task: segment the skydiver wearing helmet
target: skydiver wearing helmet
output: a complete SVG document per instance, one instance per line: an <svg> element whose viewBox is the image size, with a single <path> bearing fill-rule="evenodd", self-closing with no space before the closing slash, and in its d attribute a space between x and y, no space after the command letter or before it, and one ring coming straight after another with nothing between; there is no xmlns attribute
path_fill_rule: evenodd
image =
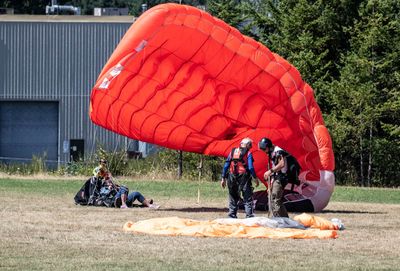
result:
<svg viewBox="0 0 400 271"><path fill-rule="evenodd" d="M106 159L102 158L100 159L99 160L99 166L96 167L93 171L93 176L97 179L103 181L111 178L111 174L108 169L108 163Z"/></svg>
<svg viewBox="0 0 400 271"><path fill-rule="evenodd" d="M253 164L254 160L250 150L252 147L252 140L249 138L243 138L238 148L233 148L225 162L222 173L221 186L224 189L227 183L229 192L229 211L228 216L232 218L237 218L238 204L241 194L242 194L244 206L245 208L246 218L254 217L253 204L253 195L252 176L256 181L255 185L259 186L259 180L257 179Z"/></svg>
<svg viewBox="0 0 400 271"><path fill-rule="evenodd" d="M272 167L264 173L264 180L271 178L271 204L270 208L274 217L288 217L288 214L286 208L283 203L283 195L284 189L288 182L295 184L298 184L298 177L297 175L300 168L295 158L287 152L281 148L272 144L272 141L268 138L262 138L258 144L259 148L263 151L268 155L272 162ZM292 172L298 172L293 176Z"/></svg>

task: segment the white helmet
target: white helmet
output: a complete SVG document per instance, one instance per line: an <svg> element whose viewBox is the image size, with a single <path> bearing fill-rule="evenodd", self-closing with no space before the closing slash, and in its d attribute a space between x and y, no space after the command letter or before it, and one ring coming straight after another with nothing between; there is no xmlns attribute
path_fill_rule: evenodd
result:
<svg viewBox="0 0 400 271"><path fill-rule="evenodd" d="M243 138L240 143L241 148L242 147L246 147L244 148L250 149L252 146L253 140L247 137L245 138Z"/></svg>

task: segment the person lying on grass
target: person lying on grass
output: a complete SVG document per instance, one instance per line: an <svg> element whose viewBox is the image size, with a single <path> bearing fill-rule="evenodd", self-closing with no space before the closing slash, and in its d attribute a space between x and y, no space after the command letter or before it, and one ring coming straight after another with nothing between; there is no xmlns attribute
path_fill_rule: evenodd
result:
<svg viewBox="0 0 400 271"><path fill-rule="evenodd" d="M153 203L153 199L147 199L138 191L134 191L130 193L129 192L128 188L124 186L120 186L120 187L115 197L114 205L118 208L125 209L131 207L133 207L133 203L137 200L141 203L143 207L148 207L154 209L158 209L159 207L160 206Z"/></svg>
<svg viewBox="0 0 400 271"><path fill-rule="evenodd" d="M129 193L128 187L115 183L111 174L108 169L106 159L100 159L99 163L100 165L94 169L93 175L84 185L76 195L74 199L76 204L87 205L113 207L124 209L132 207L135 200L137 200L141 203L143 207L148 207L154 209L158 209L159 205L153 204L153 199L146 199L140 192L136 191Z"/></svg>

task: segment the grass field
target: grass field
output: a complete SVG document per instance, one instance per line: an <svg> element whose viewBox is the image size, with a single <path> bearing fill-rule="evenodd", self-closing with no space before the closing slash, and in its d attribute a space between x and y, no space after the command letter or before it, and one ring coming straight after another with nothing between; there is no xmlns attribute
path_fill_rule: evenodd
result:
<svg viewBox="0 0 400 271"><path fill-rule="evenodd" d="M400 230L400 190L388 189L366 189L337 186L330 203L324 211L318 215L328 219L339 218L344 222L346 229L340 232L337 240L289 240L171 237L136 235L121 231L125 222L158 217L176 216L195 219L214 219L226 216L227 192L220 189L218 183L204 182L200 184L192 182L178 181L122 181L132 189L141 191L145 195L153 198L162 206L158 211L145 208L133 208L125 210L78 206L73 203L73 197L84 182L79 180L20 179L0 178L0 270L81 270L85 269L100 270L166 270L400 270ZM200 203L196 193L200 186ZM262 212L257 212L257 216L267 216Z"/></svg>

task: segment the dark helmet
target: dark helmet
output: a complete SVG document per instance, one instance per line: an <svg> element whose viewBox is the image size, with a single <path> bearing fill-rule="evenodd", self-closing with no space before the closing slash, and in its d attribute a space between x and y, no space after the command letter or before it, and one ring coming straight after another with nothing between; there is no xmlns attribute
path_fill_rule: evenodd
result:
<svg viewBox="0 0 400 271"><path fill-rule="evenodd" d="M271 149L272 147L272 141L269 139L264 137L264 138L261 139L259 143L258 142L259 149L263 150L267 150L265 149L267 148Z"/></svg>

